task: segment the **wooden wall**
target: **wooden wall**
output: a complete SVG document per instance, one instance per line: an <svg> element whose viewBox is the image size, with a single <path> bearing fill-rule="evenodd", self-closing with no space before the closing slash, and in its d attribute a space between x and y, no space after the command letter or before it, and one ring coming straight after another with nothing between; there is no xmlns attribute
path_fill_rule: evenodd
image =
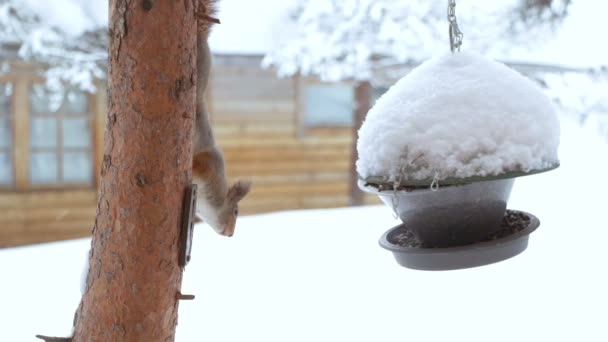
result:
<svg viewBox="0 0 608 342"><path fill-rule="evenodd" d="M273 70L261 70L259 58L249 57L219 56L215 58L210 97L210 109L217 140L224 150L228 173L232 179L243 177L253 180L254 184L251 194L242 202L241 211L245 214L294 209L342 207L349 205L349 167L351 160L352 128L323 128L307 129L300 124L303 104L300 99L300 93L303 82L298 78L277 79ZM371 203L379 203L371 197L366 200Z"/></svg>
<svg viewBox="0 0 608 342"><path fill-rule="evenodd" d="M261 213L281 210L340 207L348 205L352 134L352 128L323 128L307 129L300 124L303 105L300 94L303 83L299 78L277 79L273 71L260 69L260 57L228 56L216 56L214 64L208 102L216 137L224 152L229 176L233 181L237 178L248 178L254 182L252 191L241 204L241 214ZM95 220L97 189L66 190L0 192L0 247L3 247L89 236ZM105 89L93 101L95 114L95 153L99 163L103 152L103 131L105 127ZM366 203L380 203L373 197L366 197ZM28 102L27 98L16 101Z"/></svg>
<svg viewBox="0 0 608 342"><path fill-rule="evenodd" d="M13 188L0 189L0 248L5 247L77 238L90 235L94 222L97 203L97 186L99 179L99 172L95 172L94 185L89 187L69 188L43 188L31 186L29 182L30 123L29 112L29 92L33 83L43 82L36 69L41 66L19 63L14 63L11 74L0 76L0 82L10 82L13 86L12 104L15 181ZM100 168L103 152L103 136L106 118L106 109L105 84L98 84L99 93L90 96L92 150L95 170Z"/></svg>
<svg viewBox="0 0 608 342"><path fill-rule="evenodd" d="M97 190L65 190L26 192L21 193L0 192L0 247L6 247L69 239L87 236L91 233L95 217L97 196Z"/></svg>
<svg viewBox="0 0 608 342"><path fill-rule="evenodd" d="M309 129L301 124L305 105L301 95L307 82L317 82L298 78L277 79L273 70L260 69L261 57L235 56L215 56L208 102L217 139L224 151L230 179L247 178L254 182L252 193L241 204L241 213L247 214L296 209L341 207L349 204L349 167L351 159L352 130L348 128L329 127ZM27 147L15 152L16 172L20 175L16 180L16 188L12 190L0 190L0 248L4 247L88 236L94 224L97 195L97 189L28 190L26 182L28 154ZM17 65L16 73L0 76L0 81L11 81L14 85L15 111L28 111L27 89L32 82L40 82L36 66L21 64ZM98 169L103 153L103 136L106 115L105 90L102 85L100 92L94 97L94 150ZM413 66L407 65L386 71L376 76L389 85L395 76L405 74ZM16 137L22 141L28 141L29 129L27 117L15 121ZM380 204L379 200L372 196L365 196L365 204Z"/></svg>

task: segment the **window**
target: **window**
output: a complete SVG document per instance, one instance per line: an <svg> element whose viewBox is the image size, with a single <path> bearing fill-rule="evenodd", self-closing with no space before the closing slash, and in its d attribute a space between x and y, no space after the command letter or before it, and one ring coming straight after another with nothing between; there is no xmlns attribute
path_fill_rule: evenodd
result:
<svg viewBox="0 0 608 342"><path fill-rule="evenodd" d="M10 186L14 183L12 143L13 139L12 105L12 84L6 83L0 83L0 187L5 187Z"/></svg>
<svg viewBox="0 0 608 342"><path fill-rule="evenodd" d="M31 89L29 96L30 118L30 145L29 168L29 182L33 186L82 185L93 185L93 169L91 116L88 95L79 91L70 91L63 95L49 92L43 85L35 84Z"/></svg>
<svg viewBox="0 0 608 342"><path fill-rule="evenodd" d="M304 124L308 127L348 127L353 125L353 112L355 107L354 90L352 86L347 84L308 84L305 89L304 99L305 103L304 118Z"/></svg>

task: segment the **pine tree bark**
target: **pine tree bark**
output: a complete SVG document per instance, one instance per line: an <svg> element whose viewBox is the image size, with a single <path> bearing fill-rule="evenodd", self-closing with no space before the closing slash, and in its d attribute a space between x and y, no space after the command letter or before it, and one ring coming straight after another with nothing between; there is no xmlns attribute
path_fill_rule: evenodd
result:
<svg viewBox="0 0 608 342"><path fill-rule="evenodd" d="M195 0L110 0L110 33L108 92L108 121L105 136L105 149L96 221L94 227L86 292L76 313L73 341L173 341L177 322L178 302L177 296L181 286L182 272L178 264L180 220L184 191L191 181L192 141L195 110L196 50Z"/></svg>
<svg viewBox="0 0 608 342"><path fill-rule="evenodd" d="M356 168L356 162L358 158L357 147L358 132L364 120L367 113L371 107L372 87L370 81L360 81L355 88L355 97L356 107L354 112L353 137L351 153L350 188L350 206L359 206L364 204L364 193L360 191L357 184L358 180L358 174Z"/></svg>

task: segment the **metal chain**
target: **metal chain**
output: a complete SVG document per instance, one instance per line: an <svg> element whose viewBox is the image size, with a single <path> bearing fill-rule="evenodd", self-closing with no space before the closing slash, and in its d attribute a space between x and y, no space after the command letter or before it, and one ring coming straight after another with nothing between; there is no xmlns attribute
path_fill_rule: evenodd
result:
<svg viewBox="0 0 608 342"><path fill-rule="evenodd" d="M455 50L459 51L462 44L464 34L460 30L457 22L456 13L456 0L448 0L448 7L447 18L449 22L449 29L450 47L453 54Z"/></svg>

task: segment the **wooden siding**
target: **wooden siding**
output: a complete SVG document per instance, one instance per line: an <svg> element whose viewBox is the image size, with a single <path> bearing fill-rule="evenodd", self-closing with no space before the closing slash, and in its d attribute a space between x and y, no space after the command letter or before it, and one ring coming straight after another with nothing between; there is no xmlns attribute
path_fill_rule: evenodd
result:
<svg viewBox="0 0 608 342"><path fill-rule="evenodd" d="M260 69L261 58L253 56L223 56L215 57L208 97L215 134L224 151L230 179L247 178L254 182L252 193L246 197L241 206L241 213L248 214L297 209L338 207L349 205L349 170L352 136L350 128L305 128L302 124L305 105L302 100L302 93L307 84L319 82L313 79L291 78L277 79L273 70ZM82 237L90 235L95 220L97 189L35 191L28 189L29 139L29 117L18 113L29 112L28 93L30 83L42 81L37 71L40 66L15 61L12 73L0 75L0 82L13 82L15 158L15 189L7 191L0 189L0 248L4 247ZM106 118L106 90L104 84L98 84L99 91L91 103L95 113L93 137L94 141L95 169L99 170L103 154L103 136ZM382 70L374 76L377 84L392 84L396 76L408 73L414 65L399 65ZM539 69L546 72L569 71L560 67L533 66L510 64L526 74ZM364 204L381 204L375 196L365 195ZM101 180L96 171L96 184ZM569 70L575 72L586 72L583 70Z"/></svg>
<svg viewBox="0 0 608 342"><path fill-rule="evenodd" d="M280 210L337 207L347 206L349 202L349 166L351 158L352 130L348 128L324 128L303 130L299 127L300 115L303 105L300 101L300 88L304 83L296 78L277 79L273 71L259 69L259 58L222 58L214 67L211 87L212 99L210 108L216 137L224 152L230 179L247 178L254 182L251 194L246 197L241 206L241 211L245 214L259 213ZM374 198L368 197L367 203L379 203Z"/></svg>
<svg viewBox="0 0 608 342"><path fill-rule="evenodd" d="M91 233L95 217L97 190L66 190L64 191L50 191L23 193L14 193L0 192L0 247L5 247L53 241L87 236Z"/></svg>
<svg viewBox="0 0 608 342"><path fill-rule="evenodd" d="M0 81L13 83L13 117L15 182L13 188L0 190L0 248L14 246L84 237L90 236L94 222L97 204L97 187L90 188L36 189L29 184L30 123L29 112L29 92L32 84L43 81L36 71L40 66L16 62L13 66L11 73L0 77ZM103 84L98 84L100 92L90 97L90 109L94 114L91 134L94 160L94 169L99 170L103 151L103 133L105 128L106 114L105 88ZM100 180L95 178L94 185Z"/></svg>
<svg viewBox="0 0 608 342"><path fill-rule="evenodd" d="M273 71L259 69L259 57L216 57L209 94L209 104L216 138L224 151L229 176L233 182L238 178L251 179L254 183L252 191L241 204L241 211L244 215L282 210L341 207L349 205L349 170L352 136L351 128L318 128L302 130L298 123L303 105L300 100L300 88L306 83L294 78L277 79ZM90 236L95 218L97 190L68 190L32 191L27 189L27 169L19 171L21 178L14 192L0 192L0 248L4 247ZM95 114L93 134L95 160L95 169L99 169L103 151L103 135L106 117L105 88L99 84L100 91L91 102ZM27 81L18 81L15 90L16 102L27 113ZM16 127L24 140L29 132L28 118L21 118ZM27 165L28 151L21 152L19 165ZM365 204L380 203L375 197L367 196ZM100 178L96 171L96 184Z"/></svg>

